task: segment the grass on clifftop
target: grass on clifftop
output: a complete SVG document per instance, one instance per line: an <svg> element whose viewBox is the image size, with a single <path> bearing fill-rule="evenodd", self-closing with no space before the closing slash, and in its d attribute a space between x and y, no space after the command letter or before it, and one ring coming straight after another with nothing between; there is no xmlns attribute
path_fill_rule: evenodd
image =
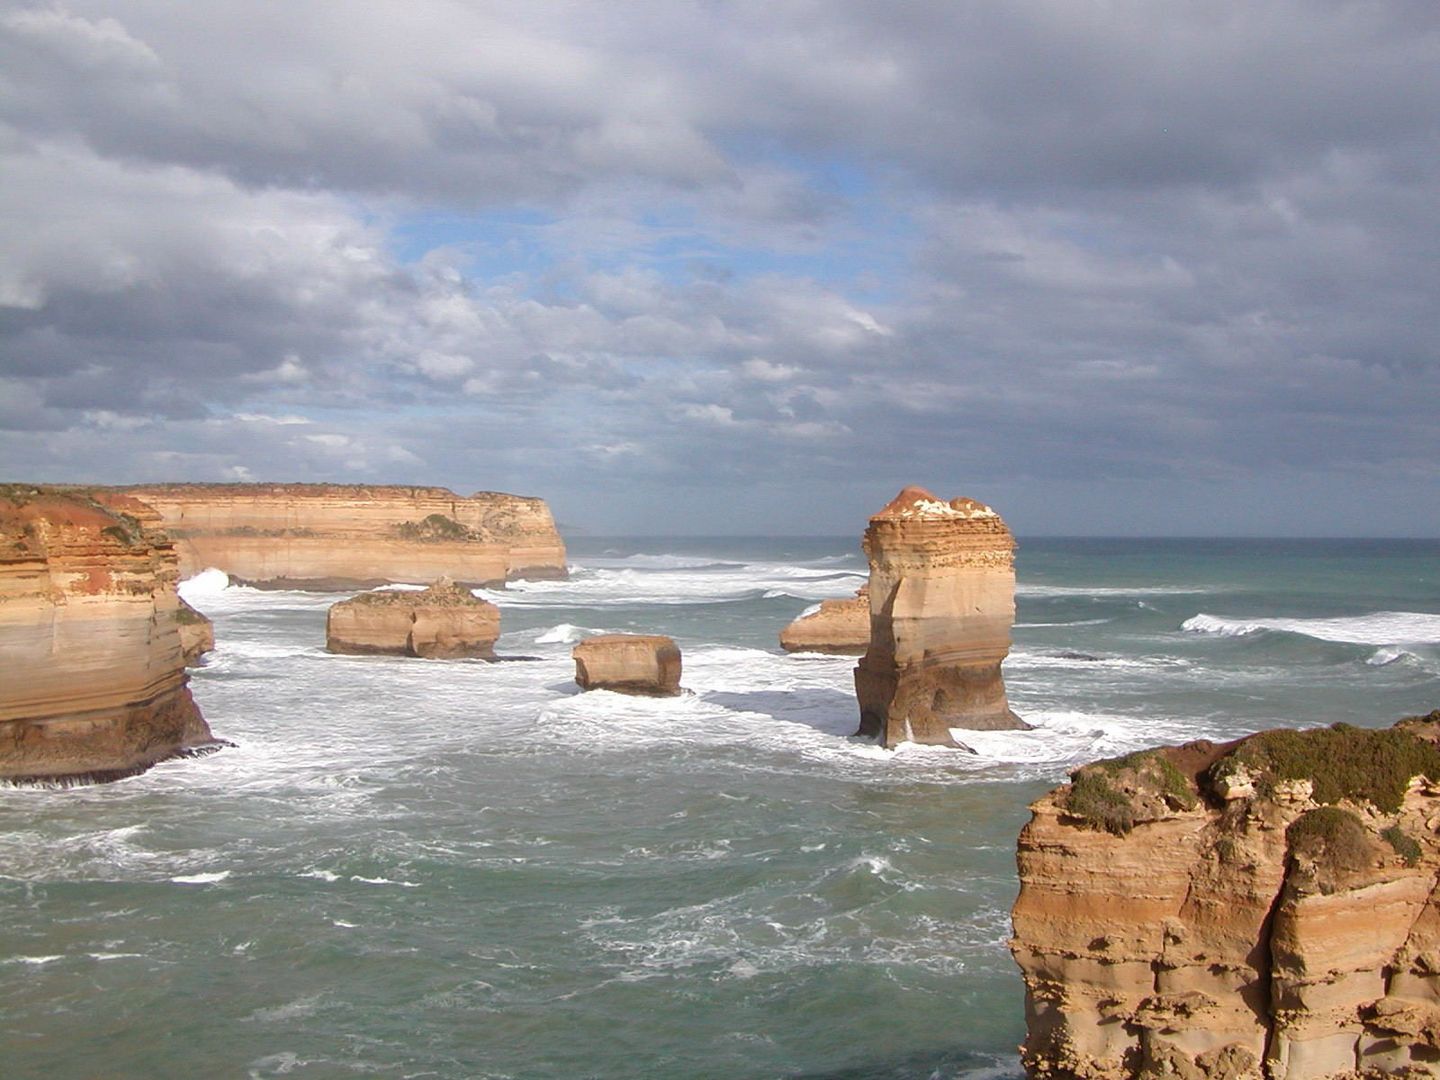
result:
<svg viewBox="0 0 1440 1080"><path fill-rule="evenodd" d="M1312 799L1326 806L1344 800L1371 804L1386 813L1398 813L1410 780L1418 775L1440 781L1440 748L1400 727L1378 730L1363 729L1338 723L1332 727L1302 731L1281 730L1265 732L1247 739L1229 756L1216 763L1211 772L1212 779L1223 780L1243 767L1256 777L1257 793L1266 796L1279 780L1309 780L1313 785Z"/></svg>
<svg viewBox="0 0 1440 1080"><path fill-rule="evenodd" d="M1137 801L1147 796L1159 797L1172 809L1191 810L1199 803L1189 781L1162 750L1149 750L1095 763L1077 770L1072 776L1072 786L1062 806L1066 813L1081 820L1087 827L1120 835L1128 834L1136 824Z"/></svg>

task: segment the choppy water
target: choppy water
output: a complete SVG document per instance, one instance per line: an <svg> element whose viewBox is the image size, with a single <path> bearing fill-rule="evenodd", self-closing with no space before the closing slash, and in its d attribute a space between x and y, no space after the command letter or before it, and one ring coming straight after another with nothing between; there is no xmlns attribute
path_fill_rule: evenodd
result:
<svg viewBox="0 0 1440 1080"><path fill-rule="evenodd" d="M1230 737L1277 724L1380 723L1440 705L1440 543L1038 541L1022 546L1016 646L1006 668L1013 706L1038 728L1028 733L964 733L978 755L909 747L892 754L848 737L856 723L848 659L783 656L777 631L814 601L851 594L864 571L854 540L592 541L572 544L575 577L488 594L503 607L502 652L540 658L501 664L335 657L323 653L324 595L186 585L191 601L215 620L219 648L192 683L211 726L240 747L105 787L60 791L0 788L0 1075L7 1077L261 1077L936 1078L1016 1075L1022 988L1004 946L1014 892L1013 843L1030 801L1081 762L1158 742ZM673 634L684 651L686 698L656 701L574 692L570 644L591 631L644 631Z"/></svg>

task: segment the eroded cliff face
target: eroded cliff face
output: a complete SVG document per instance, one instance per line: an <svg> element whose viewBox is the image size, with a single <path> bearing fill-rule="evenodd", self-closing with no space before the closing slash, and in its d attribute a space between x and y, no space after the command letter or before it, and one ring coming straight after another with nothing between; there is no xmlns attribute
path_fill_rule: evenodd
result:
<svg viewBox="0 0 1440 1080"><path fill-rule="evenodd" d="M154 506L176 545L183 577L215 566L238 580L255 586L333 590L374 587L386 583L424 584L445 575L467 586L495 585L514 578L556 578L566 576L566 548L542 499L488 492L462 497L444 488L329 484L179 484L131 487L122 490Z"/></svg>
<svg viewBox="0 0 1440 1080"><path fill-rule="evenodd" d="M1014 540L1000 516L988 507L967 498L944 502L923 489L910 486L871 519L863 541L870 565L869 592L870 631L868 648L854 674L862 721L858 734L875 736L888 748L905 741L954 746L952 727L990 730L1026 727L1009 708L1000 667L1009 650L1014 613Z"/></svg>
<svg viewBox="0 0 1440 1080"><path fill-rule="evenodd" d="M1028 1036L1021 1055L1032 1076L1097 1078L1155 1076L1313 1080L1370 1075L1436 1075L1440 1073L1440 791L1439 711L1380 732L1346 727L1265 733L1222 746L1199 743L1150 751L1086 767L1035 804L1017 849L1021 889L1013 911L1012 952L1025 977Z"/></svg>
<svg viewBox="0 0 1440 1080"><path fill-rule="evenodd" d="M179 625L178 570L174 550L149 508L125 495L51 491L12 485L0 489L0 738L0 780L66 782L113 779L139 772L166 758L217 746L191 695L184 666Z"/></svg>

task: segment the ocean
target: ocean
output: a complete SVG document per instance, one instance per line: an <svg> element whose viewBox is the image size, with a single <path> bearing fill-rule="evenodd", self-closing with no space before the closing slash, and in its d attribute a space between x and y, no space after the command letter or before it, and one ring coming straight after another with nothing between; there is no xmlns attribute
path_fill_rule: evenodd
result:
<svg viewBox="0 0 1440 1080"><path fill-rule="evenodd" d="M1024 1034L1022 984L1007 952L1016 838L1032 801L1081 763L1147 746L1341 721L1373 727L1440 706L1440 541L1021 540L1014 651L1004 667L1012 705L1034 731L960 733L977 753L908 746L891 753L854 738L853 659L783 655L776 634L812 603L853 593L866 573L856 538L573 539L573 578L483 593L502 607L501 663L338 657L323 652L328 595L235 588L208 572L181 589L215 624L218 646L191 684L212 729L238 746L110 785L64 790L0 788L0 1077L334 1077L937 1080L1019 1076L1016 1046ZM683 648L685 697L658 701L576 691L569 649L581 636L602 631L669 633Z"/></svg>

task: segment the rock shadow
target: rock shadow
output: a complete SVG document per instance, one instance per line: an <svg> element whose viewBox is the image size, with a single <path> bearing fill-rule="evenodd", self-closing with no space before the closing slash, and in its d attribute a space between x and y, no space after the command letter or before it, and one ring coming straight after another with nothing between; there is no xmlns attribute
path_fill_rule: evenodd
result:
<svg viewBox="0 0 1440 1080"><path fill-rule="evenodd" d="M699 694L702 700L729 710L758 713L781 721L802 724L829 734L848 736L854 734L859 718L858 707L854 695L827 688L807 688L794 690L771 690L740 692L712 691Z"/></svg>

